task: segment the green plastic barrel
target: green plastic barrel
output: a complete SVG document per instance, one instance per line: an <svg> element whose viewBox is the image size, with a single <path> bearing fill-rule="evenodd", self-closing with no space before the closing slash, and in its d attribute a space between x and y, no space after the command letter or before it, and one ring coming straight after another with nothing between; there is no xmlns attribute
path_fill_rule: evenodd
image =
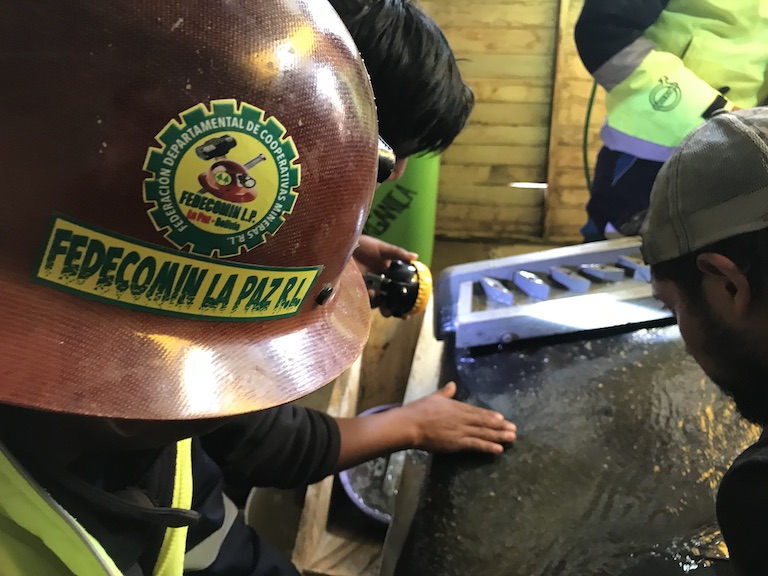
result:
<svg viewBox="0 0 768 576"><path fill-rule="evenodd" d="M364 229L364 233L402 247L419 254L419 260L428 266L431 262L434 244L434 237L440 162L440 157L437 153L410 157L405 171L400 180L382 183L376 191L369 216Z"/></svg>

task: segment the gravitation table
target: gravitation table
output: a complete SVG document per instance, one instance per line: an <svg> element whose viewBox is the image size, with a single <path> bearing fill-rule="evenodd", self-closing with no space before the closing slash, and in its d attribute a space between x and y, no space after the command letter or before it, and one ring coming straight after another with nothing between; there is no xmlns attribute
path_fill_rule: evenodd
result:
<svg viewBox="0 0 768 576"><path fill-rule="evenodd" d="M726 550L716 526L714 499L720 478L734 458L760 435L758 430L740 418L730 400L722 395L686 353L671 315L652 299L649 268L642 263L637 238L627 238L463 265L445 270L435 286L433 330L422 330L405 399L415 398L450 380L456 380L462 401L498 410L518 425L518 441L499 456L465 455L432 456L410 451L403 460L392 520L384 548L381 573L386 576L573 576L697 574L730 574Z"/></svg>

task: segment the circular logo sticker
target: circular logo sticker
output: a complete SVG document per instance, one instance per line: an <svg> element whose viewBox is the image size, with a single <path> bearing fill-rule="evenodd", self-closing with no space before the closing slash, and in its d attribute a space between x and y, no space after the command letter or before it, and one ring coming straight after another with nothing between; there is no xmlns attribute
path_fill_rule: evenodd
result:
<svg viewBox="0 0 768 576"><path fill-rule="evenodd" d="M659 79L659 84L650 92L650 102L653 109L657 111L667 112L672 110L678 106L682 99L682 91L677 82L669 82L668 77L663 77Z"/></svg>
<svg viewBox="0 0 768 576"><path fill-rule="evenodd" d="M206 256L231 257L254 248L276 233L285 221L285 215L291 213L298 195L295 189L300 184L300 168L297 149L281 123L274 116L266 120L264 111L246 103L239 104L234 100L213 100L209 111L202 103L180 113L181 123L171 120L155 138L162 147L149 149L144 168L153 175L144 181L144 201L152 205L148 213L156 229L164 232L167 239L179 249L189 246L190 253Z"/></svg>

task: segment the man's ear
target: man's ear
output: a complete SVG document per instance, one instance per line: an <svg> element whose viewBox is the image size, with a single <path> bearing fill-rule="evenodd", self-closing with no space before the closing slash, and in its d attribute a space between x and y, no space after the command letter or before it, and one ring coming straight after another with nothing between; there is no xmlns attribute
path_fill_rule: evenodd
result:
<svg viewBox="0 0 768 576"><path fill-rule="evenodd" d="M749 282L746 276L732 260L720 254L712 253L702 253L697 258L696 263L703 276L703 288L705 296L711 305L720 311L744 319L748 313L752 298Z"/></svg>

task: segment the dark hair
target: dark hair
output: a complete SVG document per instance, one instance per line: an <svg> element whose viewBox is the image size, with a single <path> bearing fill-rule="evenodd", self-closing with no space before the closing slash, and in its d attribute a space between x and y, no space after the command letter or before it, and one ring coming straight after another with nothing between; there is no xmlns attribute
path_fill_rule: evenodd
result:
<svg viewBox="0 0 768 576"><path fill-rule="evenodd" d="M474 96L471 90L463 81L453 53L445 37L436 23L419 8L407 0L330 0L353 37L368 70L377 104L380 136L392 147L399 158L426 151L442 151L448 147L463 128L474 104Z"/></svg>
<svg viewBox="0 0 768 576"><path fill-rule="evenodd" d="M694 304L701 302L703 277L696 263L698 255L706 253L715 253L728 257L747 277L754 298L762 299L766 297L765 290L768 283L768 229L762 229L721 240L677 258L656 264L651 267L653 276L660 280L668 280L674 282L680 289L687 301Z"/></svg>

